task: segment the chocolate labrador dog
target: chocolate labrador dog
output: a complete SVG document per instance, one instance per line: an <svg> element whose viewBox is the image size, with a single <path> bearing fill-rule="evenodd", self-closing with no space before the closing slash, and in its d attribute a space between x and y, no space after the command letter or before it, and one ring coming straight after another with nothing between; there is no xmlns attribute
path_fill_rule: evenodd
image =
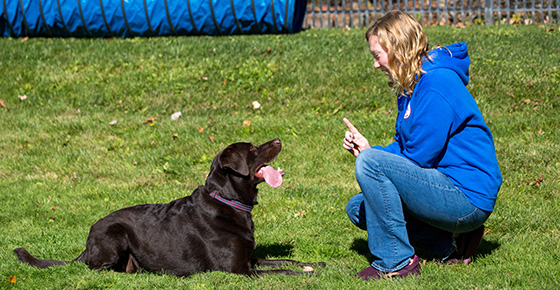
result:
<svg viewBox="0 0 560 290"><path fill-rule="evenodd" d="M153 204L139 205L118 210L99 220L91 228L86 243L86 248L74 261L43 260L34 257L21 247L14 250L20 261L41 268L78 261L87 264L90 269L109 269L130 273L141 269L150 272L160 272L181 276L187 276L197 272L220 271L248 275L261 275L271 273L294 275L313 270L312 266L324 266L324 263L303 263L291 260L268 260L251 258L256 245L251 210L257 203L257 185L264 181L275 188L282 183L282 171L278 171L267 165L274 160L281 150L281 140L275 139L258 146L247 143L236 143L228 146L214 158L205 185L197 188L191 195L173 201L167 204ZM304 271L297 271L282 269L258 270L253 267L258 264L268 267L277 267L285 264L302 266Z"/></svg>

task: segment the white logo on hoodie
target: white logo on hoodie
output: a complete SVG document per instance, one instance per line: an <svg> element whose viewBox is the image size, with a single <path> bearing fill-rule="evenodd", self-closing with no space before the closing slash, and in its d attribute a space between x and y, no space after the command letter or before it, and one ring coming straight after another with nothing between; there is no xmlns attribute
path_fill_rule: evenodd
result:
<svg viewBox="0 0 560 290"><path fill-rule="evenodd" d="M404 115L404 119L408 119L411 113L410 103L408 103L408 105Z"/></svg>

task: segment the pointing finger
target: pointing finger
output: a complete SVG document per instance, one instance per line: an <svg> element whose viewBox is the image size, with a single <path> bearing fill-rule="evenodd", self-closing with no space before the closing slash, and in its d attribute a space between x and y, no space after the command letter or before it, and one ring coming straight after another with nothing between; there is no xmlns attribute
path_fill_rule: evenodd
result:
<svg viewBox="0 0 560 290"><path fill-rule="evenodd" d="M359 132L349 120L345 118L343 118L344 123L345 123L353 135L354 134L358 134Z"/></svg>

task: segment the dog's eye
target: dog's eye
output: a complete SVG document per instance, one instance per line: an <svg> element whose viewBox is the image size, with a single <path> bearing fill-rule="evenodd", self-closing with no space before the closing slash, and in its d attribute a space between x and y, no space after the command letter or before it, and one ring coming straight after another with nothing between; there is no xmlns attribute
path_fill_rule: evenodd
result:
<svg viewBox="0 0 560 290"><path fill-rule="evenodd" d="M257 148L255 146L251 146L250 149L250 151L255 151Z"/></svg>

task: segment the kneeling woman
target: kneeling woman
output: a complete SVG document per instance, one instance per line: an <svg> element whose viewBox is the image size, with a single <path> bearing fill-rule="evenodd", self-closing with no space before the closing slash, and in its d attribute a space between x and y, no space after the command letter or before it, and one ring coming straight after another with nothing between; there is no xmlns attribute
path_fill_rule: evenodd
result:
<svg viewBox="0 0 560 290"><path fill-rule="evenodd" d="M420 260L415 254L415 248L426 250L447 261L469 263L482 237L484 230L483 225L493 210L502 179L495 152L493 138L474 99L467 88L470 62L465 42L429 50L427 38L420 24L411 16L400 11L392 11L381 18L368 29L366 36L374 61L374 67L385 73L397 94L398 114L395 127L395 141L386 147L378 146L371 147L368 141L348 120L343 119L349 129L345 134L343 147L356 156L355 175L362 192L351 198L347 205L348 216L355 225L367 231L369 249L374 258L372 264L356 275L364 279L377 279L388 276L399 276L416 275L420 273Z"/></svg>

